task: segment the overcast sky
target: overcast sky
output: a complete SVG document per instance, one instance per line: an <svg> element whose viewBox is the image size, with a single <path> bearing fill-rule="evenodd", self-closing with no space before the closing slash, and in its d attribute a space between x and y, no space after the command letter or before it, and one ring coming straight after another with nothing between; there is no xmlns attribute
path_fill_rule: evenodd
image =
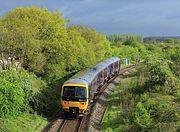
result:
<svg viewBox="0 0 180 132"><path fill-rule="evenodd" d="M139 34L145 36L180 36L180 0L0 0L0 14L1 16L5 14L9 11L17 7L35 6L40 7L45 7L49 9L47 10L54 11L60 11L64 17L69 19L71 24L85 25L91 27L95 29L99 32L107 34L125 34L129 33L134 34Z"/></svg>

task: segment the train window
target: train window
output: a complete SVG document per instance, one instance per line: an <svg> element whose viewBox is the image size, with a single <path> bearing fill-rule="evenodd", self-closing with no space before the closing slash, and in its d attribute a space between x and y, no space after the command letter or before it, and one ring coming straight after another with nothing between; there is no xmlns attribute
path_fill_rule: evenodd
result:
<svg viewBox="0 0 180 132"><path fill-rule="evenodd" d="M110 74L112 74L113 70L113 64L111 64L110 67Z"/></svg>
<svg viewBox="0 0 180 132"><path fill-rule="evenodd" d="M63 93L63 97L72 98L76 97L75 96L74 88L69 87L65 86L64 89Z"/></svg>
<svg viewBox="0 0 180 132"><path fill-rule="evenodd" d="M75 87L75 98L85 98L86 96L86 89L81 87Z"/></svg>
<svg viewBox="0 0 180 132"><path fill-rule="evenodd" d="M76 100L77 101L81 99L86 99L86 88L85 87L73 86L64 86L63 95L63 99L68 100Z"/></svg>
<svg viewBox="0 0 180 132"><path fill-rule="evenodd" d="M94 81L93 79L94 84L94 88L96 91L97 85L97 78L95 77Z"/></svg>
<svg viewBox="0 0 180 132"><path fill-rule="evenodd" d="M119 61L115 62L115 68L118 68L118 62Z"/></svg>
<svg viewBox="0 0 180 132"><path fill-rule="evenodd" d="M104 72L104 80L106 77L107 73L107 69L105 67Z"/></svg>
<svg viewBox="0 0 180 132"><path fill-rule="evenodd" d="M103 70L105 71L104 74L104 78L107 78L109 73L109 66L108 66Z"/></svg>
<svg viewBox="0 0 180 132"><path fill-rule="evenodd" d="M101 71L98 75L98 84L102 83L101 82L102 75Z"/></svg>

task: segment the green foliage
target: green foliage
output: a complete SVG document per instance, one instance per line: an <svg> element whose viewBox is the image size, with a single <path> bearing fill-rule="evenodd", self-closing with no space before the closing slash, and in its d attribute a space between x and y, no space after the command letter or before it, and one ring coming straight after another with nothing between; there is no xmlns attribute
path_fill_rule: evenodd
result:
<svg viewBox="0 0 180 132"><path fill-rule="evenodd" d="M63 56L65 52L64 46L67 41L67 33L63 17L58 13L51 13L46 10L48 9L41 9L33 7L28 8L17 8L1 18L0 27L1 32L0 33L2 37L0 38L1 48L0 50L5 53L20 59L22 63L23 67L37 74L41 74L45 71L46 63L58 63L63 64L62 60L64 60Z"/></svg>
<svg viewBox="0 0 180 132"><path fill-rule="evenodd" d="M172 73L169 67L167 60L166 60L159 56L160 57L156 56L150 56L143 62L145 62L146 72L147 79L151 86L158 85L165 85L165 83L169 85L171 85L171 84L174 78Z"/></svg>
<svg viewBox="0 0 180 132"><path fill-rule="evenodd" d="M48 12L48 10L44 8L42 9L34 7L26 8L17 8L11 11L0 19L0 35L2 36L0 39L0 52L2 52L8 56L15 56L16 59L19 59L22 64L23 68L34 73L39 76L41 76L47 80L56 80L53 78L59 79L65 75L62 73L71 72L75 72L98 62L112 55L111 54L110 43L106 39L105 35L97 33L95 30L82 26L73 26L66 28L65 21L61 14L56 12ZM56 76L58 71L59 78ZM51 79L46 77L53 77Z"/></svg>
<svg viewBox="0 0 180 132"><path fill-rule="evenodd" d="M134 122L138 124L137 125L141 128L148 128L150 125L152 120L150 116L150 114L146 108L145 108L141 102L138 102L136 106L134 114L136 115L134 115L135 117Z"/></svg>
<svg viewBox="0 0 180 132"><path fill-rule="evenodd" d="M146 49L149 54L162 54L162 49L158 46L154 44L145 44Z"/></svg>
<svg viewBox="0 0 180 132"><path fill-rule="evenodd" d="M86 51L91 50L94 52L95 56L95 60L97 61L101 61L107 57L111 56L110 55L109 51L110 49L110 44L106 39L105 35L97 33L95 30L82 26L79 26L79 31L82 37L86 40L87 44L86 47ZM90 57L89 55L88 57Z"/></svg>
<svg viewBox="0 0 180 132"><path fill-rule="evenodd" d="M19 114L20 114L20 113L25 107L25 95L23 90L17 82L15 83L9 81L11 80L6 80L1 78L0 81L0 117L4 117L15 116Z"/></svg>
<svg viewBox="0 0 180 132"><path fill-rule="evenodd" d="M131 127L132 125L134 117L134 116L132 112L134 110L130 109L134 106L134 101L135 97L130 92L130 88L134 86L136 83L136 78L132 77L132 78L123 79L121 82L121 85L118 86L116 90L114 90L108 100L108 104L104 119L103 120L103 129L105 130L112 129L112 131L118 131L116 132L123 131L128 131L130 125Z"/></svg>
<svg viewBox="0 0 180 132"><path fill-rule="evenodd" d="M180 77L180 47L177 47L176 49L176 47L172 50L174 51L170 53L170 58L173 63L170 64L170 67L173 72L176 76Z"/></svg>
<svg viewBox="0 0 180 132"><path fill-rule="evenodd" d="M122 45L131 46L133 45L133 40L126 40L126 41L122 43Z"/></svg>
<svg viewBox="0 0 180 132"><path fill-rule="evenodd" d="M119 47L112 47L112 55L115 56L116 56L122 59L126 58L130 59L130 62L133 63L136 61L136 57L138 53L138 48L134 48L130 46L127 46L123 45Z"/></svg>
<svg viewBox="0 0 180 132"><path fill-rule="evenodd" d="M107 37L112 43L111 50L111 55L113 56L117 56L121 58L122 59L127 58L129 59L131 63L135 63L141 60L145 59L148 54L148 52L144 44L142 44L143 38L141 36L135 35L109 35L111 36ZM118 40L119 41L116 41L114 40ZM119 40L118 39L119 37Z"/></svg>
<svg viewBox="0 0 180 132"><path fill-rule="evenodd" d="M176 103L174 99L175 99L174 96L167 95L155 94L151 97L151 95L148 99L147 97L147 100L143 100L144 102L145 107L149 110L150 110L151 116L153 117L154 121L154 123L161 122L174 122L178 121L178 114L180 114L178 109L179 109L179 105L176 105Z"/></svg>
<svg viewBox="0 0 180 132"><path fill-rule="evenodd" d="M171 38L167 39L164 41L165 43L174 44L180 44L180 39L176 39Z"/></svg>
<svg viewBox="0 0 180 132"><path fill-rule="evenodd" d="M125 46L126 44L129 45L128 43L134 42L138 42L142 43L143 41L143 37L139 35L127 34L121 34L123 35L119 34L120 35L116 34L118 35L114 34L110 34L112 35L108 35L107 38L110 42L112 42L113 45L118 46L120 46L123 42Z"/></svg>
<svg viewBox="0 0 180 132"><path fill-rule="evenodd" d="M138 49L139 58L136 59L142 60L146 58L148 54L148 52L145 45L141 43L135 42L131 45L135 48ZM137 57L137 56L136 55L136 57Z"/></svg>
<svg viewBox="0 0 180 132"><path fill-rule="evenodd" d="M69 43L67 45L66 58L67 56L66 60L67 70L69 71L78 70L82 68L83 67L87 66L88 62L86 61L88 60L87 55L88 57L86 50L88 44L85 40L81 35L78 30L78 27L77 26L73 26L68 28ZM91 48L90 50L92 50Z"/></svg>
<svg viewBox="0 0 180 132"><path fill-rule="evenodd" d="M30 132L34 131L38 132L42 131L43 127L47 124L47 119L46 119L43 117L42 117L36 113L32 114L26 113L22 113L21 115L17 116L14 118L9 119L1 118L0 119L0 131L3 132L25 132L23 131Z"/></svg>
<svg viewBox="0 0 180 132"><path fill-rule="evenodd" d="M9 71L3 71L0 75L1 84L0 82L1 94L1 110L5 110L8 112L3 111L0 115L3 116L3 114L9 115L8 114L10 113L11 117L12 116L18 115L15 113L19 113L25 111L30 111L38 109L39 105L38 101L37 100L36 95L42 91L45 87L45 83L41 80L37 78L34 74L27 73L26 71L22 70L17 71L11 70L7 70ZM17 111L13 112L14 108ZM6 102L8 103L4 103L4 101Z"/></svg>
<svg viewBox="0 0 180 132"><path fill-rule="evenodd" d="M113 48L114 54L119 55L123 54L131 50L132 48L131 54L133 54L133 49L138 51L133 55L134 57L139 50L140 54L139 54L141 62L136 66L136 70L135 77L129 82L125 80L125 85L122 81L120 86L114 92L111 96L108 105L108 110L105 115L104 130L112 129L112 131L168 131L168 132L180 130L180 104L179 106L180 97L179 72L179 46L177 45L164 44L162 43L158 45L149 44L143 45L136 42L132 42L130 46L123 45L118 47L114 46ZM119 48L124 48L121 54Z"/></svg>
<svg viewBox="0 0 180 132"><path fill-rule="evenodd" d="M57 91L55 88L46 88L42 90L40 90L42 91L34 96L34 97L36 100L36 104L34 110L41 114L48 116L52 116L52 114L56 112L59 108L59 100L60 94L59 96L60 92L60 88L59 86Z"/></svg>
<svg viewBox="0 0 180 132"><path fill-rule="evenodd" d="M170 39L167 39L163 42L168 43L174 44L174 39L168 38Z"/></svg>

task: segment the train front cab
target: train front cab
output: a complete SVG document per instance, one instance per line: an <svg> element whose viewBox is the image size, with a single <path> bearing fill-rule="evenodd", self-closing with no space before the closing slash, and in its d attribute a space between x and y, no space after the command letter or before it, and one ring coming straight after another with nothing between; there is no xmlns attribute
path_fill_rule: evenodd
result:
<svg viewBox="0 0 180 132"><path fill-rule="evenodd" d="M79 84L64 84L62 88L61 95L61 106L65 113L66 112L71 114L75 114L75 115L84 113L88 106L88 86Z"/></svg>

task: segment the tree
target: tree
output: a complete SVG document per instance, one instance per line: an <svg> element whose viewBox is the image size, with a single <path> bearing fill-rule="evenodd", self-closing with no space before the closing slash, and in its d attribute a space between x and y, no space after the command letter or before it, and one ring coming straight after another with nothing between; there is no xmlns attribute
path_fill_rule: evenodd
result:
<svg viewBox="0 0 180 132"><path fill-rule="evenodd" d="M21 59L22 64L25 69L32 71L38 74L42 74L45 70L47 66L47 63L51 63L55 64L60 63L63 68L64 61L65 45L68 39L67 34L66 26L63 18L60 14L56 12L52 13L47 11L47 9L41 9L34 7L28 8L17 8L11 11L6 15L1 18L0 27L1 33L0 42L1 46L1 51L17 58Z"/></svg>
<svg viewBox="0 0 180 132"><path fill-rule="evenodd" d="M85 45L87 51L90 50L89 48L91 48L92 51L91 52L93 51L95 55L96 61L100 61L110 56L110 43L106 40L106 36L102 34L97 33L96 31L90 28L85 27L83 26L79 26L79 31L82 37L86 40L87 44L86 47Z"/></svg>
<svg viewBox="0 0 180 132"><path fill-rule="evenodd" d="M148 56L145 60L144 63L146 68L145 68L147 83L151 88L155 86L155 85L159 85L163 86L166 85L170 86L174 84L173 83L175 79L168 64L168 61L161 56L155 55L150 55L152 56Z"/></svg>
<svg viewBox="0 0 180 132"><path fill-rule="evenodd" d="M68 28L68 33L69 41L66 46L67 46L66 49L67 49L66 54L66 62L67 68L69 71L78 70L82 68L83 67L87 66L88 61L86 60L90 59L86 57L86 52L87 54L86 47L84 47L88 44L87 43L83 37L81 35L78 30L78 27L76 26L72 26Z"/></svg>
<svg viewBox="0 0 180 132"><path fill-rule="evenodd" d="M107 36L107 38L110 42L114 43L112 44L117 46L117 44L121 44L126 41L140 42L141 44L143 41L143 37L139 35L129 34L111 34Z"/></svg>

